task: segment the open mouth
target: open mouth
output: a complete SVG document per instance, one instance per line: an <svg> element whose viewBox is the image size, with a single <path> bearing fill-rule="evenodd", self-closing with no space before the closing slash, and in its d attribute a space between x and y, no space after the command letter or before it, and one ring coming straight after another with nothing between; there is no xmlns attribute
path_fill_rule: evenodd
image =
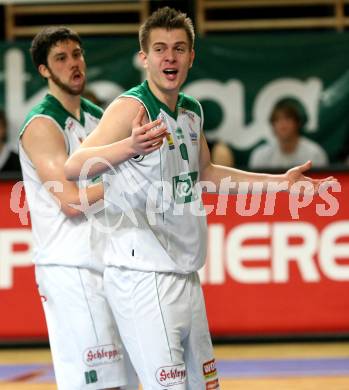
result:
<svg viewBox="0 0 349 390"><path fill-rule="evenodd" d="M82 74L79 72L75 72L72 76L73 81L78 81L82 79Z"/></svg>
<svg viewBox="0 0 349 390"><path fill-rule="evenodd" d="M167 78L172 79L174 79L176 76L178 72L178 70L177 69L167 68L169 69L164 69L163 71Z"/></svg>

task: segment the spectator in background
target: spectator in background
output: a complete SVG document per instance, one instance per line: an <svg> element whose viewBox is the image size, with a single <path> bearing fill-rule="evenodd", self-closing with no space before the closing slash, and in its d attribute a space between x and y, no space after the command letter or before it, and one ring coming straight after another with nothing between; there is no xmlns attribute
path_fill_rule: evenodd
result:
<svg viewBox="0 0 349 390"><path fill-rule="evenodd" d="M21 171L19 159L18 154L15 153L7 142L7 121L6 116L4 110L0 108L0 171L5 172L19 172Z"/></svg>
<svg viewBox="0 0 349 390"><path fill-rule="evenodd" d="M256 148L252 153L249 163L249 168L285 168L302 164L309 160L313 162L313 167L322 167L328 165L328 158L323 148L313 141L301 135L300 131L306 122L305 117L296 101L288 98L280 101L274 107L270 116L270 122L272 126L275 139Z"/></svg>

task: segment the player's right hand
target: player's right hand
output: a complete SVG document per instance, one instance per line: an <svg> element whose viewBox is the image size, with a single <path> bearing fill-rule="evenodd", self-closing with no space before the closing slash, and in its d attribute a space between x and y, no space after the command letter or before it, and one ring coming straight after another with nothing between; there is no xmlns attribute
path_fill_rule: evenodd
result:
<svg viewBox="0 0 349 390"><path fill-rule="evenodd" d="M142 125L144 122L146 114L146 111L143 105L141 105L137 114L132 123L131 142L131 146L133 150L135 155L146 155L151 153L160 148L163 142L163 138L167 136L167 128L160 118L156 120Z"/></svg>

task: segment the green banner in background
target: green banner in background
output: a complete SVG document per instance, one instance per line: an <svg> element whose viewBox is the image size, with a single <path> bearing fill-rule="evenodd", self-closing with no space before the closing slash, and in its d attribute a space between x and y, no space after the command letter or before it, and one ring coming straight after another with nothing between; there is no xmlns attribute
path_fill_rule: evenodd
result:
<svg viewBox="0 0 349 390"><path fill-rule="evenodd" d="M260 34L232 34L198 39L196 43L196 58L183 91L196 97L202 102L205 113L205 129L208 140L219 139L229 143L235 152L237 165L245 165L253 147L272 136L268 120L271 109L276 102L285 96L297 98L303 106L308 119L304 129L304 134L322 145L329 155L331 162L337 162L343 148L349 141L349 121L348 117L349 97L349 34L332 32L288 33L273 32ZM88 67L88 85L106 104L124 90L142 81L145 76L137 60L138 43L136 38L104 38L100 39L83 39ZM33 68L28 54L29 40L11 44L0 43L0 104L4 106L10 123L11 139L15 140L18 129L30 107L38 101L45 92L45 84Z"/></svg>

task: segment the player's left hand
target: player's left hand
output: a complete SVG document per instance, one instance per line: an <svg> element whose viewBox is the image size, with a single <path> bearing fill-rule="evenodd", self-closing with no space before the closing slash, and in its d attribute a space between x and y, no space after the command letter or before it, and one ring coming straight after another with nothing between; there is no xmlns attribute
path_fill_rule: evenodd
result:
<svg viewBox="0 0 349 390"><path fill-rule="evenodd" d="M301 181L307 182L313 185L315 195L319 191L319 187L327 183L330 185L331 182L335 182L338 180L331 176L321 179L313 179L304 175L303 173L308 170L312 167L312 161L308 161L302 165L294 167L290 169L285 173L285 177L288 182L289 186L289 191L294 183Z"/></svg>

